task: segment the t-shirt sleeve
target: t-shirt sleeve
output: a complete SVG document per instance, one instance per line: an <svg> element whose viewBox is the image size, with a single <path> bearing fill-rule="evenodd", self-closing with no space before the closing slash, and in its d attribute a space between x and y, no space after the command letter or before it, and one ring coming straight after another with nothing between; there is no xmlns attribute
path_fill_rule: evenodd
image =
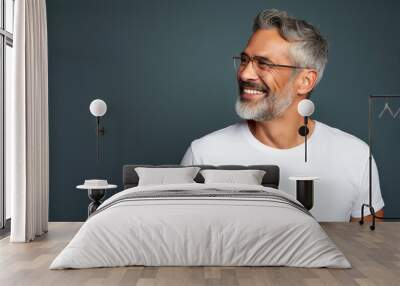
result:
<svg viewBox="0 0 400 286"><path fill-rule="evenodd" d="M182 159L180 164L183 166L194 165L196 164L194 156L192 147L190 145L189 147L185 153Z"/></svg>
<svg viewBox="0 0 400 286"><path fill-rule="evenodd" d="M364 166L360 184L358 197L353 205L351 216L355 218L361 217L361 210L362 204L369 204L369 158ZM384 202L382 196L380 187L379 176L377 166L375 161L372 157L372 205L374 208L375 212L381 210L384 206ZM364 207L364 215L371 215L370 211L368 207Z"/></svg>

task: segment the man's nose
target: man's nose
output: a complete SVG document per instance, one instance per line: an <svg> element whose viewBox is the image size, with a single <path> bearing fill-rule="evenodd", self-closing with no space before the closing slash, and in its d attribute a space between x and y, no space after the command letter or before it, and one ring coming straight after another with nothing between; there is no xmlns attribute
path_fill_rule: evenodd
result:
<svg viewBox="0 0 400 286"><path fill-rule="evenodd" d="M243 81L250 81L257 80L258 76L253 66L253 62L251 61L249 61L249 63L243 69L239 71L239 78Z"/></svg>

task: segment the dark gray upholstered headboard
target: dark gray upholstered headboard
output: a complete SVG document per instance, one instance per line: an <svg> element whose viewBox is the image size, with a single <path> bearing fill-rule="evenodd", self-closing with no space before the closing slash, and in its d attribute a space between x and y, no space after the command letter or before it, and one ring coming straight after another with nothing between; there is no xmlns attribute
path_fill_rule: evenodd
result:
<svg viewBox="0 0 400 286"><path fill-rule="evenodd" d="M262 181L262 185L268 187L272 187L278 189L279 185L279 167L275 165L251 165L247 166L237 165L222 165L218 166L208 165L193 165L204 169L216 169L229 170L252 169L262 170L266 171ZM186 167L179 165L123 165L123 181L124 189L134 187L138 185L139 177L134 169L137 167L160 167L169 168ZM200 173L198 173L194 180L199 183L204 183L204 179Z"/></svg>

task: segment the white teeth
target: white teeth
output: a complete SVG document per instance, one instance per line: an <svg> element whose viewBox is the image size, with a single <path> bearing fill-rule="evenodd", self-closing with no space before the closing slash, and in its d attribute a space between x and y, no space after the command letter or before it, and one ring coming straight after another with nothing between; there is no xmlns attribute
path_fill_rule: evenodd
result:
<svg viewBox="0 0 400 286"><path fill-rule="evenodd" d="M264 92L258 90L248 89L244 89L244 92L250 94L264 94Z"/></svg>

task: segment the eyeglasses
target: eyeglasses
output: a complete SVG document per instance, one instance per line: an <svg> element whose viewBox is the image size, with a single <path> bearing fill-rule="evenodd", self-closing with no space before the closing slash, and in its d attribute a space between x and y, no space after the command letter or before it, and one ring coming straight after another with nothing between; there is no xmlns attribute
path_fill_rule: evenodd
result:
<svg viewBox="0 0 400 286"><path fill-rule="evenodd" d="M235 70L237 71L241 71L246 68L250 61L251 62L256 64L253 67L259 75L269 71L270 69L278 67L286 68L299 69L309 69L308 67L304 67L288 65L276 64L272 63L267 59L263 57L259 56L255 56L251 57L245 54L241 54L241 55L233 57Z"/></svg>

